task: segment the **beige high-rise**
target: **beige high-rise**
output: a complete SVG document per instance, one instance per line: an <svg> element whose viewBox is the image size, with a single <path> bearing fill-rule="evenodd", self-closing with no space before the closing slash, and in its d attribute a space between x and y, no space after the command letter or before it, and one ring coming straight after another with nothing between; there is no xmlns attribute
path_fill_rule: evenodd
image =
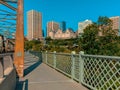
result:
<svg viewBox="0 0 120 90"><path fill-rule="evenodd" d="M56 32L57 32L60 27L59 23L57 22L51 21L47 23L47 37L52 37L50 38L54 39L54 36Z"/></svg>
<svg viewBox="0 0 120 90"><path fill-rule="evenodd" d="M84 30L88 25L92 24L92 21L87 19L88 20L82 21L84 22L79 22L78 25L78 34L79 38L84 32Z"/></svg>
<svg viewBox="0 0 120 90"><path fill-rule="evenodd" d="M27 25L28 33L27 31L28 35L27 36L28 40L34 40L32 39L38 40L38 39L42 40L43 39L42 32L42 17L41 13L34 10L31 10L27 12Z"/></svg>
<svg viewBox="0 0 120 90"><path fill-rule="evenodd" d="M112 29L115 30L116 34L116 35L120 36L120 16L113 16L115 17L110 17L110 19L111 19L113 24Z"/></svg>

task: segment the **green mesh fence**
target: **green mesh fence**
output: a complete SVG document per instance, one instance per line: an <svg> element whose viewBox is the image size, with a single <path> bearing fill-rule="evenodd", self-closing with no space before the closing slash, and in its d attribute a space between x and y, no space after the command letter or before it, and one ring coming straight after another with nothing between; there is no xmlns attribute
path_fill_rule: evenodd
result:
<svg viewBox="0 0 120 90"><path fill-rule="evenodd" d="M56 54L56 69L57 69L63 73L69 76L71 76L71 66L72 64L71 55L67 54Z"/></svg>
<svg viewBox="0 0 120 90"><path fill-rule="evenodd" d="M88 86L94 89L94 88L100 90L120 90L120 58L118 57L100 56L84 55L83 54L82 58L84 62L83 75L84 78L82 80L83 83Z"/></svg>
<svg viewBox="0 0 120 90"><path fill-rule="evenodd" d="M74 79L78 81L79 81L80 75L80 64L79 55L74 55L74 59L75 57L74 62L74 70L73 68L74 72L73 75L74 73Z"/></svg>
<svg viewBox="0 0 120 90"><path fill-rule="evenodd" d="M55 54L51 53L47 53L47 64L52 67L54 66L54 56L53 55Z"/></svg>
<svg viewBox="0 0 120 90"><path fill-rule="evenodd" d="M96 90L120 90L120 57L103 56L93 55L86 55L82 54L82 53L78 55L76 54L69 54L53 53L49 53L44 52L42 55L44 63L45 63L57 70L72 78L72 79L77 81L83 84L91 89Z"/></svg>

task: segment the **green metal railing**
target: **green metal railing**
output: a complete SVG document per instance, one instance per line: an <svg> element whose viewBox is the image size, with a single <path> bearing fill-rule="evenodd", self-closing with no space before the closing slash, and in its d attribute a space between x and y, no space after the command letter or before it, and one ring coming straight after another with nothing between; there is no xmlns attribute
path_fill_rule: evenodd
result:
<svg viewBox="0 0 120 90"><path fill-rule="evenodd" d="M79 54L73 54L75 53L69 54L67 54L52 52L53 53L43 52L42 55L43 62L55 69L71 78L83 84L91 89L96 90L120 90L120 57L103 56L93 55L85 55L84 52L80 52Z"/></svg>
<svg viewBox="0 0 120 90"><path fill-rule="evenodd" d="M82 83L90 87L90 88L104 90L120 90L120 57L103 56L88 55L82 55L82 58L84 62L83 65L84 69L83 67L83 76Z"/></svg>

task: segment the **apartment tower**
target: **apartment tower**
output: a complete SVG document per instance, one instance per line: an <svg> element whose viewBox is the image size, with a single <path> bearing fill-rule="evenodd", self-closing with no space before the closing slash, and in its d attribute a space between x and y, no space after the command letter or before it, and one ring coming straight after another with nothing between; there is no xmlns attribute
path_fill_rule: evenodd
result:
<svg viewBox="0 0 120 90"><path fill-rule="evenodd" d="M66 22L64 21L63 20L60 24L60 28L64 33L66 30Z"/></svg>
<svg viewBox="0 0 120 90"><path fill-rule="evenodd" d="M51 21L47 23L47 37L52 37L50 38L54 39L54 36L56 32L57 32L60 27L59 23L57 22Z"/></svg>
<svg viewBox="0 0 120 90"><path fill-rule="evenodd" d="M112 29L115 30L116 34L116 35L120 36L120 16L116 16L114 17L110 17L110 19L111 19L113 24Z"/></svg>
<svg viewBox="0 0 120 90"><path fill-rule="evenodd" d="M43 39L42 32L42 17L41 13L34 10L31 10L27 12L27 23L28 35L27 36L28 40L35 40L33 39L38 40L42 40Z"/></svg>
<svg viewBox="0 0 120 90"><path fill-rule="evenodd" d="M91 20L86 20L82 22L79 22L78 25L78 36L80 36L84 33L84 29L89 25L93 23L92 22Z"/></svg>

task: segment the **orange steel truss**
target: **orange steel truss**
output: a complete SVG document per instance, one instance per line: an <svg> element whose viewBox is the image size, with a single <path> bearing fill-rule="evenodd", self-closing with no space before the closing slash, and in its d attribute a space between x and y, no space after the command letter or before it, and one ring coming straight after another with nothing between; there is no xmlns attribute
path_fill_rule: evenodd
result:
<svg viewBox="0 0 120 90"><path fill-rule="evenodd" d="M17 73L19 77L23 77L24 75L24 27L23 23L24 25L23 20L23 0L18 0L18 4L17 15L17 24L16 28L17 26L16 30L16 34L15 49L14 60L14 64L16 68Z"/></svg>

